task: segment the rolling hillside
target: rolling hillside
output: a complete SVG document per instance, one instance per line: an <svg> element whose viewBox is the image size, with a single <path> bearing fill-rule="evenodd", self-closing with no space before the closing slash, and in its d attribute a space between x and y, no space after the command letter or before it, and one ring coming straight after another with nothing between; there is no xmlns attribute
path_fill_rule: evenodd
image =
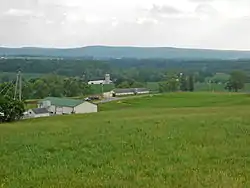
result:
<svg viewBox="0 0 250 188"><path fill-rule="evenodd" d="M169 47L119 47L97 46L87 46L87 47L67 49L43 48L31 48L33 47L25 48L0 48L0 56L24 56L47 57L75 58L91 57L96 59L119 58L136 58L140 59L145 58L157 58L180 59L229 59L250 58L250 51L224 51L216 50L194 49L171 48Z"/></svg>
<svg viewBox="0 0 250 188"><path fill-rule="evenodd" d="M102 112L96 114L65 116L33 120L28 120L10 124L0 124L0 187L16 187L20 188L31 187L45 188L50 187L58 188L65 187L75 188L80 187L129 187L133 188L142 187L188 187L219 187L223 188L234 187L250 187L250 172L247 163L250 157L249 149L250 139L249 135L250 129L250 122L249 111L250 99L249 95L239 94L178 93L133 99L101 105Z"/></svg>

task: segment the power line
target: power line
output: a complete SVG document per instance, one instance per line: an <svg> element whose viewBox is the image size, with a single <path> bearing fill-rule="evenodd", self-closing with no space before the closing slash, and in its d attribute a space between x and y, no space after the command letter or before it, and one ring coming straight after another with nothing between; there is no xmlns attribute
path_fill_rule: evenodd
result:
<svg viewBox="0 0 250 188"><path fill-rule="evenodd" d="M9 85L10 84L12 83L9 83L7 84L6 85L1 91L0 93L1 95L3 91L4 93L4 91Z"/></svg>

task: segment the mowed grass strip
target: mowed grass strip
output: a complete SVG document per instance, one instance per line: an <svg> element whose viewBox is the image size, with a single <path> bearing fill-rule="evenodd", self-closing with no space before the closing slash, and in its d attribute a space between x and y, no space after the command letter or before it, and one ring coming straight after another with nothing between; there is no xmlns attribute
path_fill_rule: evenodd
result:
<svg viewBox="0 0 250 188"><path fill-rule="evenodd" d="M163 187L249 187L250 169L247 165L250 161L250 154L248 150L250 142L250 120L249 113L250 107L246 105L240 105L228 105L199 108L195 107L177 108L161 108L157 107L129 108L123 110L102 112L97 114L66 116L24 121L12 124L6 124L0 125L0 187L53 187L57 188L62 187ZM241 95L241 101L248 101L247 97Z"/></svg>

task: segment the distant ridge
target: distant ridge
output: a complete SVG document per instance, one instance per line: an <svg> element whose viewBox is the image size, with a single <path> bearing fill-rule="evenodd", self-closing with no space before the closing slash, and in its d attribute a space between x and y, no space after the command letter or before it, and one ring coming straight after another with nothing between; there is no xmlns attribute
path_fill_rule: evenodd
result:
<svg viewBox="0 0 250 188"><path fill-rule="evenodd" d="M149 58L177 59L250 59L250 51L223 50L201 49L196 49L165 47L126 47L104 46L86 46L88 47L63 49L55 48L44 48L32 47L14 48L10 48L0 47L0 56L5 56L9 57L14 56L51 57L66 58L78 58L91 57L95 59L121 58L136 58L140 59Z"/></svg>

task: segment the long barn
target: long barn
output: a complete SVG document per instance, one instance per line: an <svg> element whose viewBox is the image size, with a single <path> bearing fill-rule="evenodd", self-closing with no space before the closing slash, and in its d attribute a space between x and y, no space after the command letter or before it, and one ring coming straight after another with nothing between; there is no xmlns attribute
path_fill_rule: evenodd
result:
<svg viewBox="0 0 250 188"><path fill-rule="evenodd" d="M64 114L77 114L94 113L98 112L98 106L95 104L85 101L72 99L66 98L48 97L38 102L38 108L47 108L50 113L53 114L61 115Z"/></svg>

